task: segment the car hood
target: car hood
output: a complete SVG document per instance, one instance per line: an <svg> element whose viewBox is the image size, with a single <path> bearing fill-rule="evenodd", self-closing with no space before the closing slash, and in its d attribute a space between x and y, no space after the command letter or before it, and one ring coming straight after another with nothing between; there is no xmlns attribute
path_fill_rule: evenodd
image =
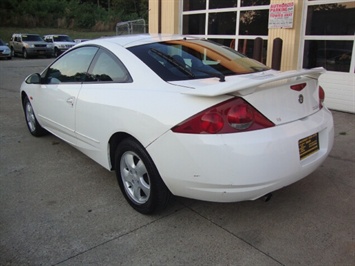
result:
<svg viewBox="0 0 355 266"><path fill-rule="evenodd" d="M61 45L75 45L75 42L71 42L61 41L57 41L53 43L55 43Z"/></svg>
<svg viewBox="0 0 355 266"><path fill-rule="evenodd" d="M42 41L24 41L24 43L26 43L30 45L33 44L34 45L38 45L38 44L42 45L46 45L49 43Z"/></svg>

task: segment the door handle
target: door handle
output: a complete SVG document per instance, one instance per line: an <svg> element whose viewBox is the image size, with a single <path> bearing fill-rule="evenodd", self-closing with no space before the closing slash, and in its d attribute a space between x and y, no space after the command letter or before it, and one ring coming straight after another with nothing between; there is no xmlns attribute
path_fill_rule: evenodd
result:
<svg viewBox="0 0 355 266"><path fill-rule="evenodd" d="M66 102L72 106L74 105L75 97L71 97L67 99Z"/></svg>

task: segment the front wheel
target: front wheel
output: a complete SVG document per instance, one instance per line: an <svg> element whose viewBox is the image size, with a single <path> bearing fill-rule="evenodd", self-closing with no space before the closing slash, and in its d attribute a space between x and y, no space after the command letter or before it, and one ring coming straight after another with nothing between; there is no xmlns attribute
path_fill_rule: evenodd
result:
<svg viewBox="0 0 355 266"><path fill-rule="evenodd" d="M58 57L60 54L59 50L57 49L59 48L55 48L54 51L54 57Z"/></svg>
<svg viewBox="0 0 355 266"><path fill-rule="evenodd" d="M121 190L129 204L137 211L144 214L152 213L156 210L165 208L168 203L171 196L170 192L162 180L152 160L143 147L133 139L127 139L118 145L116 152L115 163L117 179Z"/></svg>
<svg viewBox="0 0 355 266"><path fill-rule="evenodd" d="M23 57L26 59L30 58L29 57L28 53L26 49L23 49Z"/></svg>
<svg viewBox="0 0 355 266"><path fill-rule="evenodd" d="M25 116L26 122L28 129L32 135L37 137L45 135L47 132L46 130L41 127L36 118L34 111L30 102L27 96L26 96L23 101L23 105Z"/></svg>

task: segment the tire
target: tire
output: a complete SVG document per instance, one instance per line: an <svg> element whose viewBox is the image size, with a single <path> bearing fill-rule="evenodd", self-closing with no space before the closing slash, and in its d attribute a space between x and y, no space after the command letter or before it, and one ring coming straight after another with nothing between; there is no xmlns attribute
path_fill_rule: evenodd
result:
<svg viewBox="0 0 355 266"><path fill-rule="evenodd" d="M26 49L23 49L23 57L26 59L30 58L29 57Z"/></svg>
<svg viewBox="0 0 355 266"><path fill-rule="evenodd" d="M23 101L23 107L25 115L26 123L29 131L33 136L38 137L45 135L48 133L45 129L41 127L36 118L34 111L30 102L27 96L26 96Z"/></svg>
<svg viewBox="0 0 355 266"><path fill-rule="evenodd" d="M13 47L11 47L11 57L15 57L15 52Z"/></svg>
<svg viewBox="0 0 355 266"><path fill-rule="evenodd" d="M54 51L54 56L55 58L59 56L60 54L58 48L55 48Z"/></svg>
<svg viewBox="0 0 355 266"><path fill-rule="evenodd" d="M128 203L137 211L143 214L150 214L157 210L161 210L166 207L171 197L171 193L170 192L162 180L157 169L152 160L146 151L139 143L132 139L128 138L119 144L116 150L115 165L117 179L121 190Z"/></svg>

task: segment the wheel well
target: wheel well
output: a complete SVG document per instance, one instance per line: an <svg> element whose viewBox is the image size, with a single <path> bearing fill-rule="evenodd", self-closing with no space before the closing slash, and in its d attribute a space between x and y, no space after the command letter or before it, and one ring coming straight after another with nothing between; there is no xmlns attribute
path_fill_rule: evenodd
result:
<svg viewBox="0 0 355 266"><path fill-rule="evenodd" d="M23 105L25 97L27 97L27 95L23 90L21 93L21 99L22 105Z"/></svg>
<svg viewBox="0 0 355 266"><path fill-rule="evenodd" d="M111 170L115 170L115 154L117 146L124 140L128 138L132 138L136 140L137 141L134 137L126 133L122 132L118 132L111 136L111 137L108 144L109 146L109 153L111 166Z"/></svg>

